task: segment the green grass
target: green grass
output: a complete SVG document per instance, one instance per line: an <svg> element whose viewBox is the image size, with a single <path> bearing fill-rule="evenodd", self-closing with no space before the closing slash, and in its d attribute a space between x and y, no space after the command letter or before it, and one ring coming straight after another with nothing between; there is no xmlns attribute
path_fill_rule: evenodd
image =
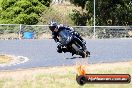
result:
<svg viewBox="0 0 132 88"><path fill-rule="evenodd" d="M76 67L74 66L70 66L72 67L62 67L44 68L37 68L29 70L12 71L8 71L0 72L0 88L132 88L132 83L126 84L86 84L83 86L78 85L75 79L76 79ZM132 75L132 62L130 63L111 64L107 64L91 65L87 65L87 69L86 67L87 73L104 74L128 74Z"/></svg>

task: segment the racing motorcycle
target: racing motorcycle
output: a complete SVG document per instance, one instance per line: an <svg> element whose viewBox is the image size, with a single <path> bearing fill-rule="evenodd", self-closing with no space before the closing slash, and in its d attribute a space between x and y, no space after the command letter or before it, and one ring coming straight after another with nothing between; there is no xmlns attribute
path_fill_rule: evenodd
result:
<svg viewBox="0 0 132 88"><path fill-rule="evenodd" d="M82 58L85 58L89 56L90 54L90 53L87 49L85 44L82 44L82 41L74 35L73 34L73 33L65 29L64 29L60 31L59 34L59 42L64 46L62 47L66 49L71 53L72 53L73 56L74 54L82 56ZM84 46L81 46L82 45Z"/></svg>

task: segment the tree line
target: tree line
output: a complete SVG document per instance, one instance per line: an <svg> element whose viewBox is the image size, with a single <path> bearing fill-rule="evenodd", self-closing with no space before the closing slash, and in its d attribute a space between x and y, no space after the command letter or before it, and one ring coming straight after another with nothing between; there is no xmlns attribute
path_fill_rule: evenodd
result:
<svg viewBox="0 0 132 88"><path fill-rule="evenodd" d="M3 9L0 9L0 23L11 24L27 24L31 25L39 23L38 22L38 18L39 18L41 13L48 7L50 6L50 0L3 0L1 4L1 8Z"/></svg>
<svg viewBox="0 0 132 88"><path fill-rule="evenodd" d="M132 25L132 1L130 0L96 0L95 7L96 5L96 11L95 9L96 15L96 25L103 26L123 26ZM71 4L72 3L76 6L78 6L82 8L82 11L80 11L74 10L72 14L71 13L71 18L73 19L75 24L78 25L93 25L93 21L94 7L94 3L93 1L95 0L70 0Z"/></svg>
<svg viewBox="0 0 132 88"><path fill-rule="evenodd" d="M50 6L51 0L3 0L1 4L0 15L0 23L3 24L26 24L33 25L39 23L39 19L40 19L43 12L48 10L48 15L50 12ZM131 25L132 23L132 4L131 0L96 0L96 5L95 3L96 9L96 25L103 26L124 26ZM75 25L93 25L94 4L93 3L94 0L69 0L71 3L78 7L81 7L82 10L73 10L73 12L69 14L69 16L73 21ZM46 14L44 15L46 16ZM48 18L44 18L46 19Z"/></svg>

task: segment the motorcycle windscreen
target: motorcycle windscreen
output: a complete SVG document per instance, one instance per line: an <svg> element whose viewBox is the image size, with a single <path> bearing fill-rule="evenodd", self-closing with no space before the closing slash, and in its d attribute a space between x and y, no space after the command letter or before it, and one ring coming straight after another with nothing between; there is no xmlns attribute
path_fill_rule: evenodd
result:
<svg viewBox="0 0 132 88"><path fill-rule="evenodd" d="M72 34L68 31L65 29L59 32L60 39L60 42L65 45L67 45L70 41L71 43L72 38Z"/></svg>

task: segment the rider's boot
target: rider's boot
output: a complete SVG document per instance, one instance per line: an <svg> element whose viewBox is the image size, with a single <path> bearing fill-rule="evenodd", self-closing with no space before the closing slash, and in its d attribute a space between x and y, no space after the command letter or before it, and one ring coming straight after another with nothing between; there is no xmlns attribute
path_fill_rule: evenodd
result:
<svg viewBox="0 0 132 88"><path fill-rule="evenodd" d="M58 53L62 53L62 50L58 49L57 50Z"/></svg>
<svg viewBox="0 0 132 88"><path fill-rule="evenodd" d="M62 48L62 50L64 53L69 52L66 48Z"/></svg>
<svg viewBox="0 0 132 88"><path fill-rule="evenodd" d="M60 45L57 46L57 51L58 53L62 53L62 46Z"/></svg>

